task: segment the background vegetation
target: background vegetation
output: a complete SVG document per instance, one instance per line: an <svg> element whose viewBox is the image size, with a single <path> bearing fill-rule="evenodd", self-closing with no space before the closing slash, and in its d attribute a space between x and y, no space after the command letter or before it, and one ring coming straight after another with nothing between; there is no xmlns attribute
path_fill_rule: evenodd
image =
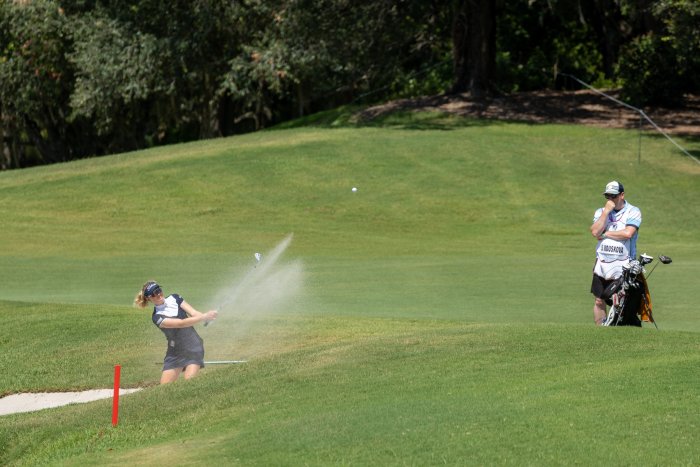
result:
<svg viewBox="0 0 700 467"><path fill-rule="evenodd" d="M448 92L505 93L571 85L556 78L561 71L600 86L623 86L625 98L636 104L679 104L684 93L699 92L700 34L696 26L700 7L695 0L593 0L547 0L426 2L421 0L366 1L330 0L165 1L159 0L0 0L0 169L26 167L191 140L246 132L343 104Z"/></svg>

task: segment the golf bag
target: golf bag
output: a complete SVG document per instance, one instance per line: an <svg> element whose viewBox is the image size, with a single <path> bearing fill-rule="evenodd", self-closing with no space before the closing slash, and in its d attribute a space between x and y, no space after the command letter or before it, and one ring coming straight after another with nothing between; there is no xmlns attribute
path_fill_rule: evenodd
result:
<svg viewBox="0 0 700 467"><path fill-rule="evenodd" d="M639 259L631 260L628 265L624 266L622 275L607 287L602 297L607 303L612 305L603 326L642 326L642 321L652 323L656 326L652 313L652 303L645 276L644 265L653 262L653 257L645 255L640 255Z"/></svg>

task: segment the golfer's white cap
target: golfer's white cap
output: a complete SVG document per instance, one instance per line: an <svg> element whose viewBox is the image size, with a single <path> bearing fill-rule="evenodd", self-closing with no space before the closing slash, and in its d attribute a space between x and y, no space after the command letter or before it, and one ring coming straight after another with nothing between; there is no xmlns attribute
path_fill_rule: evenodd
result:
<svg viewBox="0 0 700 467"><path fill-rule="evenodd" d="M622 184L620 182L616 181L610 181L606 186L605 190L603 194L606 194L617 195L623 192L624 192L624 188Z"/></svg>

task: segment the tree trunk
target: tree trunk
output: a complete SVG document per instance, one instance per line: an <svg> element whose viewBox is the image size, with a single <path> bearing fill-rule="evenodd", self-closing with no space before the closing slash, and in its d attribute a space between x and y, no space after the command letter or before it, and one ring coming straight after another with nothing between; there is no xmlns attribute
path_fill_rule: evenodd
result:
<svg viewBox="0 0 700 467"><path fill-rule="evenodd" d="M204 82L201 91L202 102L201 107L201 113L200 130L199 135L200 139L207 139L222 136L219 119L219 99L215 94L212 84L212 80L208 72L204 72L203 78Z"/></svg>
<svg viewBox="0 0 700 467"><path fill-rule="evenodd" d="M24 127L31 142L41 156L42 164L50 164L69 160L65 146L63 142L63 138L59 136L61 132L57 129L51 126L42 127L28 116L24 116Z"/></svg>
<svg viewBox="0 0 700 467"><path fill-rule="evenodd" d="M17 168L15 155L12 150L11 145L12 135L10 131L6 131L5 118L0 110L0 171Z"/></svg>
<svg viewBox="0 0 700 467"><path fill-rule="evenodd" d="M495 89L496 25L496 0L456 0L452 27L453 37L453 56L455 80L451 92L454 93L469 92L476 97L492 93Z"/></svg>
<svg viewBox="0 0 700 467"><path fill-rule="evenodd" d="M606 78L613 78L622 40L621 31L622 15L617 0L598 0L584 3L584 15L586 19L591 25L596 35L596 39L599 50L602 56L604 72Z"/></svg>

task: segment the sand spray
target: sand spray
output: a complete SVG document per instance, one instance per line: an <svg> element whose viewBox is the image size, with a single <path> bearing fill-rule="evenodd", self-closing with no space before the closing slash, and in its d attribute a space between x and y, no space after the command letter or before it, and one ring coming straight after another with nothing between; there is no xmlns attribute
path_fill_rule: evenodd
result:
<svg viewBox="0 0 700 467"><path fill-rule="evenodd" d="M217 309L219 313L217 320L204 327L197 328L205 343L206 360L236 360L253 358L280 349L293 333L293 324L291 319L285 323L285 318L290 318L290 314L298 311L303 291L304 269L301 260L285 261L281 258L293 240L291 233L270 251L265 253L251 252L250 264L245 271L234 273L234 278L213 296L209 309Z"/></svg>

